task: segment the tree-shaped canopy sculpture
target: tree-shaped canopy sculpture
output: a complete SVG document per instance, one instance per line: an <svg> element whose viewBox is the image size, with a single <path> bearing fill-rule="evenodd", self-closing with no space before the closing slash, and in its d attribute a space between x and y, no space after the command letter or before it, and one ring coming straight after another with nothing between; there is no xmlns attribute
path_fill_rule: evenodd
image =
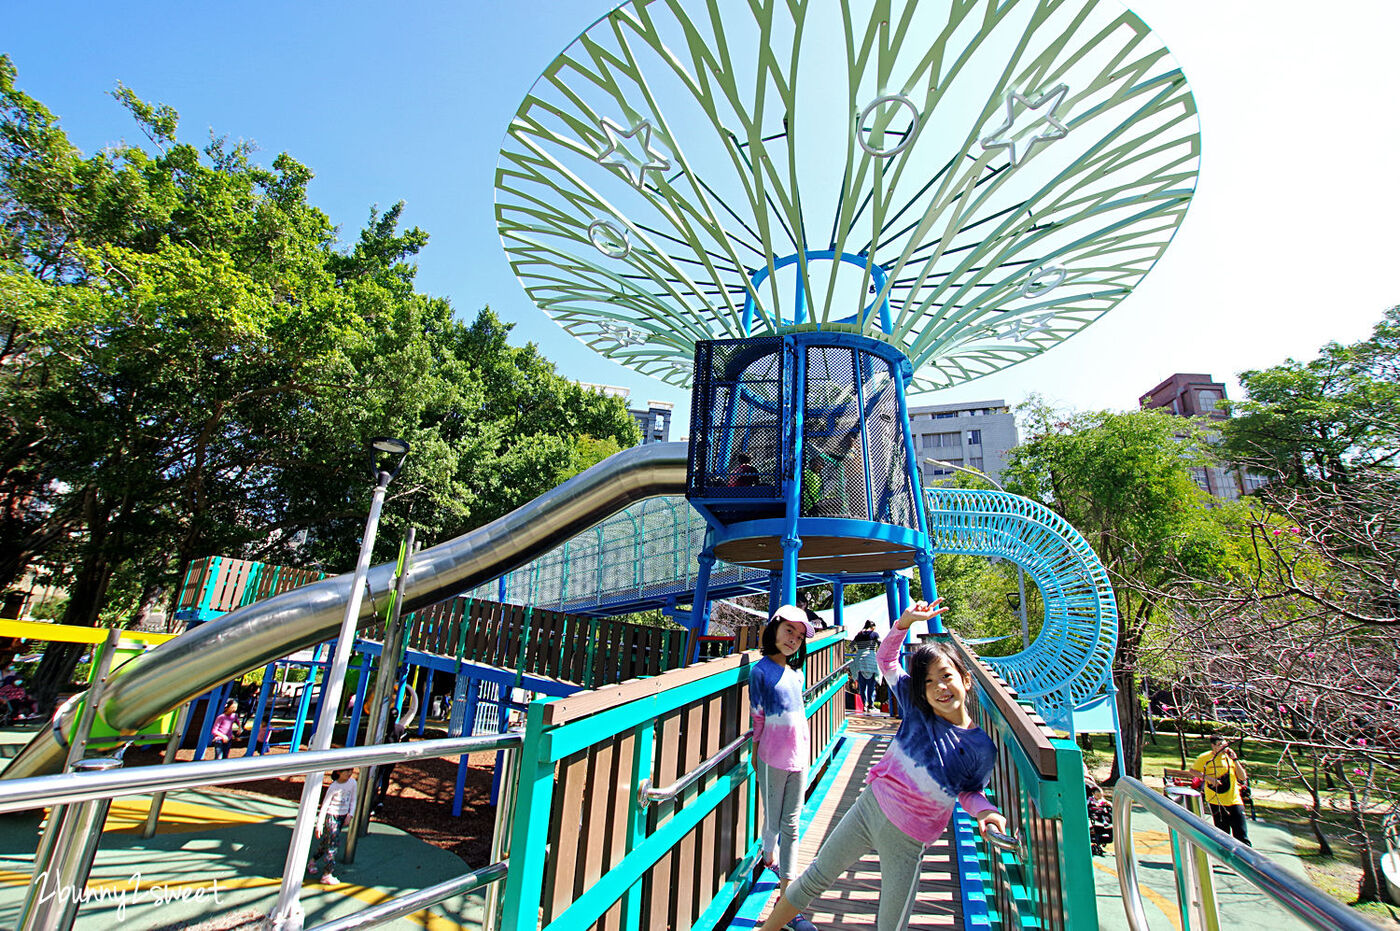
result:
<svg viewBox="0 0 1400 931"><path fill-rule="evenodd" d="M596 22L546 69L512 120L497 166L497 219L513 267L532 299L568 331L611 359L679 386L688 385L696 340L775 333L796 326L844 329L891 341L911 359L917 390L953 385L1023 361L1083 329L1129 293L1166 248L1194 193L1199 138L1194 102L1181 71L1143 22L1111 0L632 0Z"/></svg>

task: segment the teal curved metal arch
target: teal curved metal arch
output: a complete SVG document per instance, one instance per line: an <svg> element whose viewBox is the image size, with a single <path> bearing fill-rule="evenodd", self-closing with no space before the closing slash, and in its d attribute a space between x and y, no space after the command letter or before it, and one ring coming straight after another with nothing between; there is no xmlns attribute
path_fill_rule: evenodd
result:
<svg viewBox="0 0 1400 931"><path fill-rule="evenodd" d="M935 553L1002 557L1021 566L1041 590L1045 607L1042 627L1028 649L1009 656L984 659L1053 726L1069 727L1073 709L1101 691L1108 684L1119 630L1116 604L1106 570L1083 536L1052 510L1026 498L1003 492L965 489L925 488L930 544Z"/></svg>

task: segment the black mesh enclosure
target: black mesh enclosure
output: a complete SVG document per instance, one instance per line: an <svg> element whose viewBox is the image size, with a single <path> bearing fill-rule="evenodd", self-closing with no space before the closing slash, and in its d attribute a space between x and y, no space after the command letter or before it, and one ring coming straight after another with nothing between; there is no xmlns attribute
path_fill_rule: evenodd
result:
<svg viewBox="0 0 1400 931"><path fill-rule="evenodd" d="M897 376L891 363L873 354L859 353L862 403L865 413L867 455L873 508L870 519L917 529L914 491L908 472L905 439L900 423L897 388L894 380Z"/></svg>
<svg viewBox="0 0 1400 931"><path fill-rule="evenodd" d="M784 386L790 382L791 363L780 336L734 340L701 341L696 344L695 371L692 397L687 497L758 501L779 499L787 456L782 437L782 423L791 416L791 400Z"/></svg>
<svg viewBox="0 0 1400 931"><path fill-rule="evenodd" d="M851 348L814 346L806 349L806 385L802 439L802 516L839 517L868 519L870 510L864 465L859 387L856 379L857 352Z"/></svg>

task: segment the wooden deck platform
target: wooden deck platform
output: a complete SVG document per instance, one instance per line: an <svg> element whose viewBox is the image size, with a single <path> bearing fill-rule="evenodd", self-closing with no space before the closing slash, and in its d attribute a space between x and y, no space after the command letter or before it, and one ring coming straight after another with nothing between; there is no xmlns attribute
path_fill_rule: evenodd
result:
<svg viewBox="0 0 1400 931"><path fill-rule="evenodd" d="M799 866L810 863L824 839L855 801L864 784L865 773L884 754L895 731L887 719L855 717L849 719L848 740L852 743L839 768L813 787L804 811ZM878 859L873 850L843 875L839 882L813 903L805 914L823 931L875 928L880 879ZM954 866L951 826L942 838L926 851L916 906L907 927L911 929L956 928L963 927L961 892ZM739 917L730 926L731 931L757 927L767 914L777 891L771 874L766 874L766 882L761 881L755 892L768 892L769 903L763 906L756 919ZM753 914L751 909L741 909L740 915Z"/></svg>

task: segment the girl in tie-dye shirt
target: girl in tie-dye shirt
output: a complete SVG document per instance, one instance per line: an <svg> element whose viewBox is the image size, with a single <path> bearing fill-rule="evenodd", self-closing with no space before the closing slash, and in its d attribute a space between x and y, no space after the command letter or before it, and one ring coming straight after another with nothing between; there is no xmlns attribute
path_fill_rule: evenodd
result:
<svg viewBox="0 0 1400 931"><path fill-rule="evenodd" d="M913 651L909 675L900 667L899 656L905 633L914 621L931 619L946 609L920 602L902 614L881 643L877 656L879 668L905 716L885 756L868 772L865 790L824 842L812 864L780 898L762 929L778 931L873 847L880 858L881 886L877 923L879 931L905 929L913 908L925 846L940 838L958 801L983 831L1006 831L1006 821L984 795L996 757L995 745L974 723L966 702L972 679L957 653L948 644L924 645Z"/></svg>
<svg viewBox="0 0 1400 931"><path fill-rule="evenodd" d="M763 657L752 669L748 683L753 723L754 764L764 811L762 835L765 864L776 871L783 889L796 874L797 830L810 756L810 740L805 710L803 676L799 671L806 657L806 639L816 633L805 612L792 604L779 608L763 630L760 646Z"/></svg>

